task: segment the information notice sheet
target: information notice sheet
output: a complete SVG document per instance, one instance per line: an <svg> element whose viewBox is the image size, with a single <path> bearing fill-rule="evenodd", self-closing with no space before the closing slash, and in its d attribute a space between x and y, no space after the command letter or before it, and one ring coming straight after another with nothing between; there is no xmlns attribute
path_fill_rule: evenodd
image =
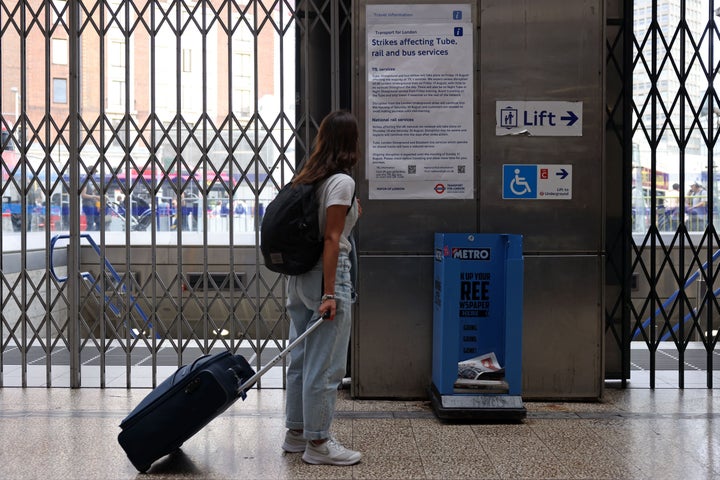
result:
<svg viewBox="0 0 720 480"><path fill-rule="evenodd" d="M473 107L473 29L470 4L394 4L390 5L367 5L367 140L366 157L371 199L473 199L474 174L473 169L474 146Z"/></svg>

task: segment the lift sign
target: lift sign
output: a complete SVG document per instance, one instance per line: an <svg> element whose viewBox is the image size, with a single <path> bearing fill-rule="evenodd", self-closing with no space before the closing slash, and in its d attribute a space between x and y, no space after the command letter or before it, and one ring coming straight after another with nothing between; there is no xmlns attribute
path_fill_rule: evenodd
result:
<svg viewBox="0 0 720 480"><path fill-rule="evenodd" d="M583 102L549 101L503 101L496 101L496 135L567 136L582 136Z"/></svg>

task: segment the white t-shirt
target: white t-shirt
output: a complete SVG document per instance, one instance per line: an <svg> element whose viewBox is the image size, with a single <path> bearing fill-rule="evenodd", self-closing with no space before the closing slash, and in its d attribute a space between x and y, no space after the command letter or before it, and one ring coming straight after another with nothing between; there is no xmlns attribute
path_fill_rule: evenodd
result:
<svg viewBox="0 0 720 480"><path fill-rule="evenodd" d="M342 205L348 207L352 204L352 207L345 217L345 225L339 243L341 253L349 254L351 250L351 244L348 238L358 218L358 206L357 202L353 201L353 195L355 191L355 183L352 177L346 174L338 173L329 177L318 185L317 193L319 201L319 213L320 229L321 233L325 232L327 208L333 205Z"/></svg>

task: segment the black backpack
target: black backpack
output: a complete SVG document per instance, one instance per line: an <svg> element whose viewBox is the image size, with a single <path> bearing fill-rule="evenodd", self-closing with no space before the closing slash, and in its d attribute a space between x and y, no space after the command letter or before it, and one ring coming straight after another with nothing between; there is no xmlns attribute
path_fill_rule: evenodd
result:
<svg viewBox="0 0 720 480"><path fill-rule="evenodd" d="M319 202L317 198L315 184L300 184L294 185L288 182L266 208L261 225L261 250L266 267L272 271L288 275L298 275L309 271L320 259L323 248L323 238L319 230Z"/></svg>

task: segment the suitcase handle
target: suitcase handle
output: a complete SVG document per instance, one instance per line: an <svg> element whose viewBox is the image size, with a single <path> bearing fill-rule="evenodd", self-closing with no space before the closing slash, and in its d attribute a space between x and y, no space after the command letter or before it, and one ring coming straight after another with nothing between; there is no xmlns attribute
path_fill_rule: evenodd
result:
<svg viewBox="0 0 720 480"><path fill-rule="evenodd" d="M321 325L325 319L329 317L329 312L325 312L325 313L310 323L309 328L294 340L281 352L272 359L269 363L264 366L256 373L242 384L238 386L237 393L239 397L245 398L245 394L248 389L252 387L255 382L271 368L284 358L301 342L311 333Z"/></svg>
<svg viewBox="0 0 720 480"><path fill-rule="evenodd" d="M193 371L194 368L197 363L198 362L203 359L209 356L210 355L203 355L192 362L192 364L183 366L183 367L175 371L172 378L172 385L175 385L177 375L182 371L189 372ZM188 367L186 371L185 367Z"/></svg>

